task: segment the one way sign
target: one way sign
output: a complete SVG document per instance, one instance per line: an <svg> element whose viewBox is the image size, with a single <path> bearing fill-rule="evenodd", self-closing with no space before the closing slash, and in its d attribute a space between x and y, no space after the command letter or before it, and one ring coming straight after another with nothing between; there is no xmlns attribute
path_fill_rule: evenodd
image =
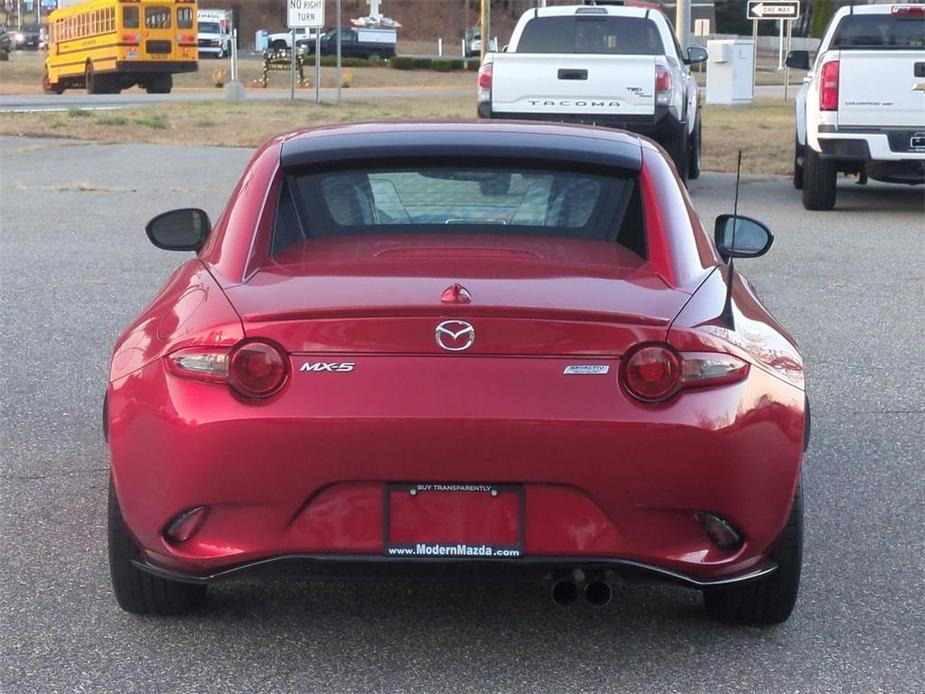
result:
<svg viewBox="0 0 925 694"><path fill-rule="evenodd" d="M798 0L748 0L747 14L748 20L794 20L800 18L800 4Z"/></svg>

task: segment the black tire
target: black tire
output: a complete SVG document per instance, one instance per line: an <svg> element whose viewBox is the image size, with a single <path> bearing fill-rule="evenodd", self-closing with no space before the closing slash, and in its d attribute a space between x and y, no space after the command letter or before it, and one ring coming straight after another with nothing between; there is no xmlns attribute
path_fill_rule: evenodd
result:
<svg viewBox="0 0 925 694"><path fill-rule="evenodd" d="M800 145L796 134L794 137L794 150L793 171L792 182L795 189L800 190L804 189L804 168L800 161L804 156L804 147Z"/></svg>
<svg viewBox="0 0 925 694"><path fill-rule="evenodd" d="M688 175L688 137L686 126L682 125L680 131L665 141L664 145L674 163L678 174L682 181L686 186Z"/></svg>
<svg viewBox="0 0 925 694"><path fill-rule="evenodd" d="M808 144L804 149L804 156L802 200L804 208L808 210L831 210L835 207L837 174L834 164L831 160L822 159Z"/></svg>
<svg viewBox="0 0 925 694"><path fill-rule="evenodd" d="M702 123L699 117L694 130L693 137L690 139L688 161L688 172L687 176L688 180L695 180L700 177L701 169L702 137Z"/></svg>
<svg viewBox="0 0 925 694"><path fill-rule="evenodd" d="M172 75L168 74L163 74L161 75L157 75L151 78L146 87L146 92L150 94L167 94L171 93L173 84Z"/></svg>
<svg viewBox="0 0 925 694"><path fill-rule="evenodd" d="M85 69L85 86L87 94L100 94L100 85L91 62L87 62Z"/></svg>
<svg viewBox="0 0 925 694"><path fill-rule="evenodd" d="M801 486L798 485L788 521L770 557L779 567L771 574L739 586L711 589L704 591L705 607L712 618L729 623L757 625L773 625L786 621L792 612L797 599L801 572L803 536L803 510Z"/></svg>
<svg viewBox="0 0 925 694"><path fill-rule="evenodd" d="M179 615L188 613L201 604L206 595L207 589L205 585L197 585L171 581L146 573L133 565L131 561L139 556L139 552L123 519L113 485L110 479L108 510L108 536L110 569L113 588L118 605L127 612L144 615Z"/></svg>

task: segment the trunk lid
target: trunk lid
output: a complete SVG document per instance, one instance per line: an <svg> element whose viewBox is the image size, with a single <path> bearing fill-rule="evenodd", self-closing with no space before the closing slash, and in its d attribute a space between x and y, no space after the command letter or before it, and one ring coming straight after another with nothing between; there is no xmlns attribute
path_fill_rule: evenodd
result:
<svg viewBox="0 0 925 694"><path fill-rule="evenodd" d="M502 113L579 115L590 118L596 115L655 115L655 57L628 55L511 54L500 53L493 56L493 69L491 103L493 112Z"/></svg>
<svg viewBox="0 0 925 694"><path fill-rule="evenodd" d="M619 355L638 341L664 339L670 323L690 297L687 293L671 288L638 256L612 243L563 239L473 237L378 237L314 239L283 253L275 264L260 269L247 283L228 289L227 294L244 321L246 334L275 340L291 353L374 353L449 354L437 344L436 329L442 322L456 319L471 324L476 334L465 355ZM449 289L458 283L462 288L455 302Z"/></svg>

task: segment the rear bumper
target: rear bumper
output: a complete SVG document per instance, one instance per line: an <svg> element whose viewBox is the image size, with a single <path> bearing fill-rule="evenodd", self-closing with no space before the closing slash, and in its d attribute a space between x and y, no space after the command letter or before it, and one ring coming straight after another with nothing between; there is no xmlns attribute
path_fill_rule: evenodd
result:
<svg viewBox="0 0 925 694"><path fill-rule="evenodd" d="M514 560L452 562L422 559L395 559L364 555L306 554L281 556L237 565L207 574L196 575L163 568L145 561L134 561L136 567L155 576L181 582L204 585L227 580L249 579L348 580L414 580L429 579L454 582L496 580L537 580L566 575L578 568L588 574L614 573L622 578L670 582L696 589L706 589L744 583L769 574L778 568L769 559L747 571L730 576L702 579L634 561L608 558L568 557L523 558Z"/></svg>
<svg viewBox="0 0 925 694"><path fill-rule="evenodd" d="M681 121L665 107L657 107L655 114L638 116L626 115L586 114L547 114L525 113L500 113L492 111L490 102L479 102L478 107L479 118L494 119L505 119L527 121L540 121L599 126L621 129L647 136L661 143L671 141L687 129L687 124Z"/></svg>
<svg viewBox="0 0 925 694"><path fill-rule="evenodd" d="M828 132L818 132L818 150L823 158L847 161L895 161L925 162L925 126L918 129L896 129L890 130L868 129L838 129L828 125ZM911 139L917 135L921 135L922 146L913 148Z"/></svg>
<svg viewBox="0 0 925 694"><path fill-rule="evenodd" d="M372 382L373 365L357 355L357 370L343 377L333 374L301 375L270 401L249 405L234 398L225 387L172 378L157 361L110 386L108 414L113 477L123 515L143 553L143 563L184 576L208 578L271 560L307 554L313 561L364 562L424 566L425 558L398 559L384 556L384 484L391 482L452 482L516 484L524 493L523 557L490 560L483 563L523 566L529 562L574 566L581 562L641 565L691 581L709 581L747 574L763 565L786 521L801 468L805 394L754 367L744 383L683 393L664 406L643 406L629 399L611 376L563 379L560 359L466 358L464 367L455 359L394 358L394 372L422 374L414 388ZM696 518L702 512L720 515L736 526L746 539L737 549L721 549L712 544ZM181 512L203 505L210 509L204 525L191 539L177 545L166 540L163 529ZM452 567L469 559L450 559Z"/></svg>
<svg viewBox="0 0 925 694"><path fill-rule="evenodd" d="M198 63L194 61L169 61L145 62L119 61L117 65L116 71L125 74L148 74L177 73L194 72L198 71Z"/></svg>

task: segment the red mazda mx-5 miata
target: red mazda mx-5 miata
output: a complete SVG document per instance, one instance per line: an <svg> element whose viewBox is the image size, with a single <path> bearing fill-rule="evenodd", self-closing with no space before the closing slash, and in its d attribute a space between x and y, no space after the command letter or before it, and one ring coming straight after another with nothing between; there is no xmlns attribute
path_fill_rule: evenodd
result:
<svg viewBox="0 0 925 694"><path fill-rule="evenodd" d="M217 223L195 208L167 212L148 223L147 234L159 248L196 252L122 336L114 350L104 416L112 461L109 525L110 569L118 603L130 612L164 614L189 611L205 596L207 583L224 578L283 572L305 577L397 576L545 577L556 602L607 603L616 575L657 576L703 590L708 613L723 620L762 624L786 620L797 598L802 548L801 463L809 428L803 364L794 341L767 311L729 260L763 254L774 239L765 226L745 217L722 215L710 240L664 152L644 138L616 131L558 125L495 123L365 124L307 129L276 138L256 152Z"/></svg>

